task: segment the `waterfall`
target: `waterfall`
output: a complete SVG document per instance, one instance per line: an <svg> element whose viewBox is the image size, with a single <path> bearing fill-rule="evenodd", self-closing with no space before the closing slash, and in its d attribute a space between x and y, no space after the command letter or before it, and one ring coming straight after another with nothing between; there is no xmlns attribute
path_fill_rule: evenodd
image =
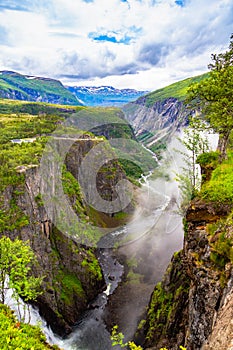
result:
<svg viewBox="0 0 233 350"><path fill-rule="evenodd" d="M11 288L7 288L5 296L5 304L10 307L11 310L13 310L18 320L25 323L30 323L31 325L35 325L40 326L41 330L45 334L47 342L52 345L57 345L62 347L63 345L63 341L53 333L50 327L48 327L46 321L40 316L39 311L37 308L33 307L29 304L26 304L20 297L18 301L14 298L13 294L13 290ZM71 349L65 348L63 349L67 350Z"/></svg>
<svg viewBox="0 0 233 350"><path fill-rule="evenodd" d="M30 306L29 309L31 316L30 324L39 324L49 343L57 345L62 349L67 350L107 350L112 349L110 335L102 318L103 314L108 298L118 286L123 272L123 267L111 254L111 248L118 242L123 245L138 243L138 246L147 243L146 250L148 247L153 247L154 251L148 251L148 256L153 253L152 260L155 267L157 263L166 267L173 252L182 247L183 238L182 231L181 217L174 216L174 208L179 197L178 190L178 186L171 177L174 167L177 172L181 164L178 154L172 155L172 150L178 145L173 142L168 148L167 153L171 159L163 159L160 164L155 153L143 146L152 156L158 163L160 167L164 167L166 171L169 175L171 179L159 178L153 178L153 173L151 170L147 175L142 175L139 181L141 185L142 192L139 205L132 220L126 225L117 229L103 237L99 243L100 251L99 261L103 271L107 287L105 291L99 294L73 328L73 332L64 340L55 335L40 316L38 310ZM19 317L17 304L12 297L12 291L8 291L7 300L9 305ZM215 149L216 143L216 136L210 136L211 149ZM23 301L20 301L21 305L21 315L25 308ZM26 307L26 323L29 318L28 311Z"/></svg>

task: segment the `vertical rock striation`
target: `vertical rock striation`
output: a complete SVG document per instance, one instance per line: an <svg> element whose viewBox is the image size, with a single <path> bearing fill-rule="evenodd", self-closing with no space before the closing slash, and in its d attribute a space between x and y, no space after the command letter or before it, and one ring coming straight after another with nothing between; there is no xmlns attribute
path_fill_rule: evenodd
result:
<svg viewBox="0 0 233 350"><path fill-rule="evenodd" d="M38 166L18 167L19 176L24 177L24 181L19 181L17 185L10 185L5 188L1 198L1 208L5 213L11 213L12 225L6 225L5 230L1 233L13 239L18 237L25 241L28 240L39 262L33 268L33 273L37 276L43 276L43 293L38 299L36 304L39 308L41 314L56 333L62 335L69 333L71 328L91 301L104 289L105 283L99 263L97 259L96 248L87 247L77 243L74 238L54 226L45 209L41 193L41 187L46 188L40 175L40 171ZM70 203L76 211L78 217L83 216L87 222L89 218L88 209L82 201L77 180L78 174L77 170L84 157L96 143L100 141L88 137L74 144L66 158L65 163L71 177L68 178L68 186L72 186L72 182L75 182L76 193L71 187L71 195L68 194ZM111 164L107 164L97 178L97 189L107 198L115 195L114 188L117 182L125 177L120 166L114 163L114 171ZM48 175L54 177L52 165ZM103 220L99 224L103 224Z"/></svg>
<svg viewBox="0 0 233 350"><path fill-rule="evenodd" d="M144 345L146 349L159 350L162 346L172 350L178 350L180 345L185 346L187 350L210 349L231 349L233 337L231 333L232 327L232 317L233 311L229 308L233 301L232 284L232 265L227 259L221 267L213 258L213 242L219 239L219 230L210 235L208 225L216 223L227 216L231 209L228 205L218 205L214 203L207 203L196 199L191 204L186 214L185 223L185 233L183 250L175 254L167 270L162 282L157 285L152 295L144 327L145 340Z"/></svg>

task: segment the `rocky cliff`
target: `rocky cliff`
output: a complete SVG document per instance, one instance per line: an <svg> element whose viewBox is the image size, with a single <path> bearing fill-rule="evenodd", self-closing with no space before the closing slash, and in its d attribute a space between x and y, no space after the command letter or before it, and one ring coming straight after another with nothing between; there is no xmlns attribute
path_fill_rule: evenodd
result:
<svg viewBox="0 0 233 350"><path fill-rule="evenodd" d="M187 125L189 116L192 112L188 110L184 103L189 86L193 83L199 82L208 77L208 73L179 81L163 88L159 89L140 97L134 102L130 103L123 107L126 118L131 124L135 130L138 138L141 141L148 147L157 153L159 149L163 148L172 135L183 126Z"/></svg>
<svg viewBox="0 0 233 350"><path fill-rule="evenodd" d="M231 307L233 300L233 271L230 256L232 248L229 238L232 238L232 220L229 214L232 208L228 205L224 205L213 203L206 203L201 200L196 199L191 204L187 212L185 220L185 233L183 250L175 254L169 266L161 283L157 285L152 295L146 318L141 324L143 332L139 330L139 334L144 333L144 345L146 349L159 350L162 346L172 350L178 350L181 344L189 350L208 349L232 349L232 321L233 311Z"/></svg>
<svg viewBox="0 0 233 350"><path fill-rule="evenodd" d="M81 245L73 238L54 226L44 206L41 190L44 186L38 165L17 167L19 181L14 185L6 186L1 197L1 212L7 222L3 225L4 229L1 233L13 239L17 237L29 241L32 248L36 255L38 262L32 269L35 275L44 277L43 284L43 293L38 299L36 304L39 308L41 314L56 333L63 335L70 332L73 325L95 297L106 286L99 263L96 257L96 249ZM79 185L77 181L77 169L83 158L98 141L87 135L87 139L80 140L71 149L66 158L65 163L67 169L63 173L63 187L71 205L78 216L87 222L91 220L98 226L108 225L112 217L99 217L96 212L88 210L87 206L82 201ZM111 164L107 164L103 170L98 176L97 186L108 199L110 195L114 196L114 189L115 181L125 177L120 166L116 163L113 171ZM50 178L54 177L51 167Z"/></svg>
<svg viewBox="0 0 233 350"><path fill-rule="evenodd" d="M129 104L124 108L126 118L133 127L137 135L147 147L151 147L160 141L161 142L166 142L177 131L188 123L188 117L191 112L184 107L184 102L172 97L157 101L150 105L148 107L146 95L138 99L135 103Z"/></svg>

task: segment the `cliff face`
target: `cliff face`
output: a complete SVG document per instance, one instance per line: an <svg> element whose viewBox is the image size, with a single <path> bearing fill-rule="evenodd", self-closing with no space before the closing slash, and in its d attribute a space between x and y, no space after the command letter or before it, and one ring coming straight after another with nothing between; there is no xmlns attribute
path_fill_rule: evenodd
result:
<svg viewBox="0 0 233 350"><path fill-rule="evenodd" d="M37 305L41 313L55 332L61 335L70 332L71 326L75 323L91 301L102 291L105 285L100 266L96 257L96 249L82 246L69 236L59 230L52 224L44 207L40 193L43 180L41 180L39 168L35 166L18 168L18 176L24 176L24 180L15 185L8 185L2 194L1 201L1 207L4 211L6 217L8 212L10 222L2 233L13 239L18 237L29 242L39 262L33 268L33 273L37 276L44 276L43 287L43 294L38 298ZM90 137L75 144L66 158L66 167L71 172L65 185L64 190L68 187L68 194L70 202L76 210L78 216L83 216L88 222L89 216L87 209L81 200L78 183L75 178L77 174L77 169L83 158L97 142ZM98 175L97 188L107 197L114 194L115 181L124 178L121 168L115 164L115 170L111 171L111 164L105 166L104 171ZM103 225L104 220L102 217L99 224ZM97 218L97 214L92 212L93 217ZM51 169L50 177L54 176Z"/></svg>
<svg viewBox="0 0 233 350"><path fill-rule="evenodd" d="M187 125L188 119L190 112L184 106L183 102L175 98L171 97L160 101L156 101L152 106L147 106L147 101L146 97L141 97L133 104L128 104L124 109L125 114L126 118L133 127L135 131L138 136L145 134L149 132L149 137L146 137L145 143L149 147L160 140L166 141L168 137L178 130L183 126Z"/></svg>
<svg viewBox="0 0 233 350"><path fill-rule="evenodd" d="M233 282L232 265L227 257L217 249L216 242L220 242L221 230L215 224L228 215L231 209L228 205L207 204L199 200L193 200L186 214L185 233L183 251L175 254L162 282L156 286L152 296L144 327L145 343L145 348L156 350L165 347L174 350L179 349L180 344L189 350L208 349L231 349L232 343L232 323L228 321L232 319L233 311L229 308L233 301ZM213 232L210 233L211 227Z"/></svg>
<svg viewBox="0 0 233 350"><path fill-rule="evenodd" d="M43 293L38 299L37 305L41 313L45 318L53 330L59 334L64 334L71 330L70 326L74 323L87 306L89 301L95 297L104 286L104 282L97 259L95 258L94 251L89 250L79 246L71 239L55 228L50 221L44 208L40 200L40 178L38 168L36 167L25 171L25 183L17 187L10 186L5 190L4 197L4 209L9 210L13 204L17 206L23 215L27 217L27 225L17 228L10 232L5 231L4 234L9 236L12 239L18 237L24 240L29 240L30 244L38 259L38 263L34 268L35 275L44 276L43 289ZM90 268L91 264L96 264L97 272L99 269L99 274L97 277ZM90 264L84 264L84 261Z"/></svg>

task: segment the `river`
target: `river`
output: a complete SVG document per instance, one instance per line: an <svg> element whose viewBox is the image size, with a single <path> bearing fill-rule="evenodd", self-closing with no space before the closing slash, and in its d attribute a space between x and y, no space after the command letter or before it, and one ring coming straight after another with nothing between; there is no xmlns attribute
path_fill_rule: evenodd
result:
<svg viewBox="0 0 233 350"><path fill-rule="evenodd" d="M43 328L49 342L57 345L66 350L107 350L112 349L110 336L105 323L110 314L111 322L118 324L128 340L133 336L139 319L148 303L155 284L160 280L169 262L174 251L181 249L183 237L182 222L181 216L176 213L179 200L178 186L174 179L175 175L172 170L178 171L179 164L178 154L173 152L174 145L173 143L168 149L155 174L151 172L141 178L141 187L138 199L138 205L131 221L126 225L104 236L98 244L99 248L99 261L103 271L107 287L92 303L73 328L73 332L65 339L61 339L53 334L49 328L43 323ZM124 268L113 254L113 248L117 243L119 247L116 254L123 254L127 269L124 273ZM38 317L38 311L33 311L34 318ZM156 155L148 149L154 159ZM131 262L134 266L129 268ZM124 274L124 281L121 280Z"/></svg>
<svg viewBox="0 0 233 350"><path fill-rule="evenodd" d="M104 236L98 244L99 248L99 261L103 271L107 287L92 303L73 328L73 332L65 339L61 339L55 335L51 331L41 319L37 310L31 308L32 320L34 324L39 320L49 343L56 344L64 350L112 350L110 335L106 326L106 319L108 324L118 324L121 330L126 336L127 340L132 339L138 323L146 308L155 285L161 279L173 253L182 248L183 238L182 217L178 213L180 196L177 183L175 179L175 173L180 172L182 156L173 150L177 147L176 141L173 140L155 172L151 172L141 177L141 188L137 197L138 204L132 219L128 224ZM125 268L121 265L117 256L124 256ZM149 151L154 160L156 156L153 152ZM117 245L118 249L115 253L112 248Z"/></svg>

